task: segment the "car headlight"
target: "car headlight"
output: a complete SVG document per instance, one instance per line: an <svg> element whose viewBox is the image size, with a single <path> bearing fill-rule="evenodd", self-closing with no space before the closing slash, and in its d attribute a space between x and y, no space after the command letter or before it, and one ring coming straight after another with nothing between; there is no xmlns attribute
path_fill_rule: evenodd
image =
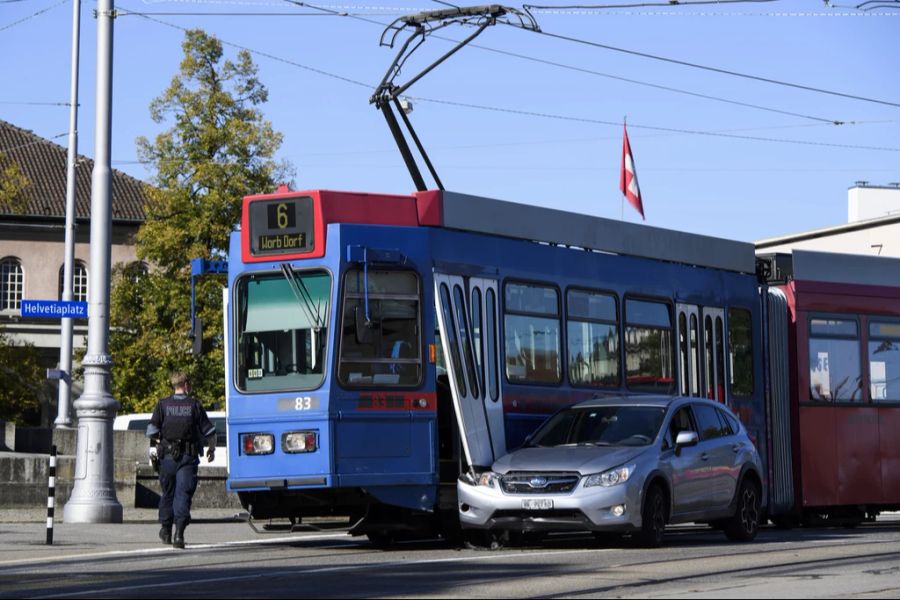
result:
<svg viewBox="0 0 900 600"><path fill-rule="evenodd" d="M500 483L501 477L499 474L490 471L486 471L488 472L481 473L476 482L477 485L492 488L498 488Z"/></svg>
<svg viewBox="0 0 900 600"><path fill-rule="evenodd" d="M621 484L627 481L633 473L635 469L635 464L619 467L602 473L588 476L584 483L584 487L591 487L595 486L610 487Z"/></svg>

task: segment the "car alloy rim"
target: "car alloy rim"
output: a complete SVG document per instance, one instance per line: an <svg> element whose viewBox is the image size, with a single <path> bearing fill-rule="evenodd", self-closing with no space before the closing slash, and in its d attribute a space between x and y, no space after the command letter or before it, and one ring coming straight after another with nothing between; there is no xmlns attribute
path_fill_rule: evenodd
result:
<svg viewBox="0 0 900 600"><path fill-rule="evenodd" d="M742 497L741 516L743 528L749 533L755 531L758 521L758 513L755 488L751 485L745 487Z"/></svg>
<svg viewBox="0 0 900 600"><path fill-rule="evenodd" d="M653 497L653 503L652 522L655 536L660 539L663 534L665 526L665 521L662 495L658 493Z"/></svg>

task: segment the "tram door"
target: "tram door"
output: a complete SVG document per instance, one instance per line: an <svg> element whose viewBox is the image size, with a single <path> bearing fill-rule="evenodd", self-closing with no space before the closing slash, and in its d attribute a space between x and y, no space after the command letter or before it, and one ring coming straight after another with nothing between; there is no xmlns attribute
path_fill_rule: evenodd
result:
<svg viewBox="0 0 900 600"><path fill-rule="evenodd" d="M434 274L438 322L455 412L460 431L463 449L467 463L472 466L487 467L506 452L504 419L499 380L498 284L497 280L439 273Z"/></svg>
<svg viewBox="0 0 900 600"><path fill-rule="evenodd" d="M679 390L680 394L684 396L701 397L701 379L702 361L699 308L695 305L680 304L676 306L677 311L679 370L680 377Z"/></svg>
<svg viewBox="0 0 900 600"><path fill-rule="evenodd" d="M705 366L703 395L710 399L725 403L725 369L724 346L724 310L720 308L703 307L701 313L702 317L704 362Z"/></svg>

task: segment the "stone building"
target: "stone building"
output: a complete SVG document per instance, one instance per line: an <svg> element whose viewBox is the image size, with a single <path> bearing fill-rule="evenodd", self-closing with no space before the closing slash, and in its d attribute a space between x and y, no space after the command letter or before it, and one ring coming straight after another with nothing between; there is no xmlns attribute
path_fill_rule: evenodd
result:
<svg viewBox="0 0 900 600"><path fill-rule="evenodd" d="M0 331L17 342L29 343L38 348L48 369L57 366L59 361L60 335L60 320L22 318L20 314L21 300L61 300L65 251L65 214L67 179L67 148L0 119L0 177L17 170L20 182L15 200L0 206ZM136 261L134 237L143 220L144 184L140 181L114 169L112 180L112 264ZM89 248L92 160L79 155L76 164L76 235L73 291L75 300L86 301L89 294L90 252ZM44 387L42 420L46 425L55 418L56 385L48 381ZM73 345L75 349L85 348L88 320L75 320ZM72 393L76 399L81 388L75 387Z"/></svg>

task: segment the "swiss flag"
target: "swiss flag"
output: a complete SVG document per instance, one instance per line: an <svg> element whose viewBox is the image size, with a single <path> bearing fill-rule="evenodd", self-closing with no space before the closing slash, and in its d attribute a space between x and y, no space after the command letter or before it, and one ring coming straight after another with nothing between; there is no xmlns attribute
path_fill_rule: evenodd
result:
<svg viewBox="0 0 900 600"><path fill-rule="evenodd" d="M620 189L627 199L630 204L640 213L641 217L645 220L640 191L632 153L628 137L626 124L624 128L624 135L620 184Z"/></svg>

